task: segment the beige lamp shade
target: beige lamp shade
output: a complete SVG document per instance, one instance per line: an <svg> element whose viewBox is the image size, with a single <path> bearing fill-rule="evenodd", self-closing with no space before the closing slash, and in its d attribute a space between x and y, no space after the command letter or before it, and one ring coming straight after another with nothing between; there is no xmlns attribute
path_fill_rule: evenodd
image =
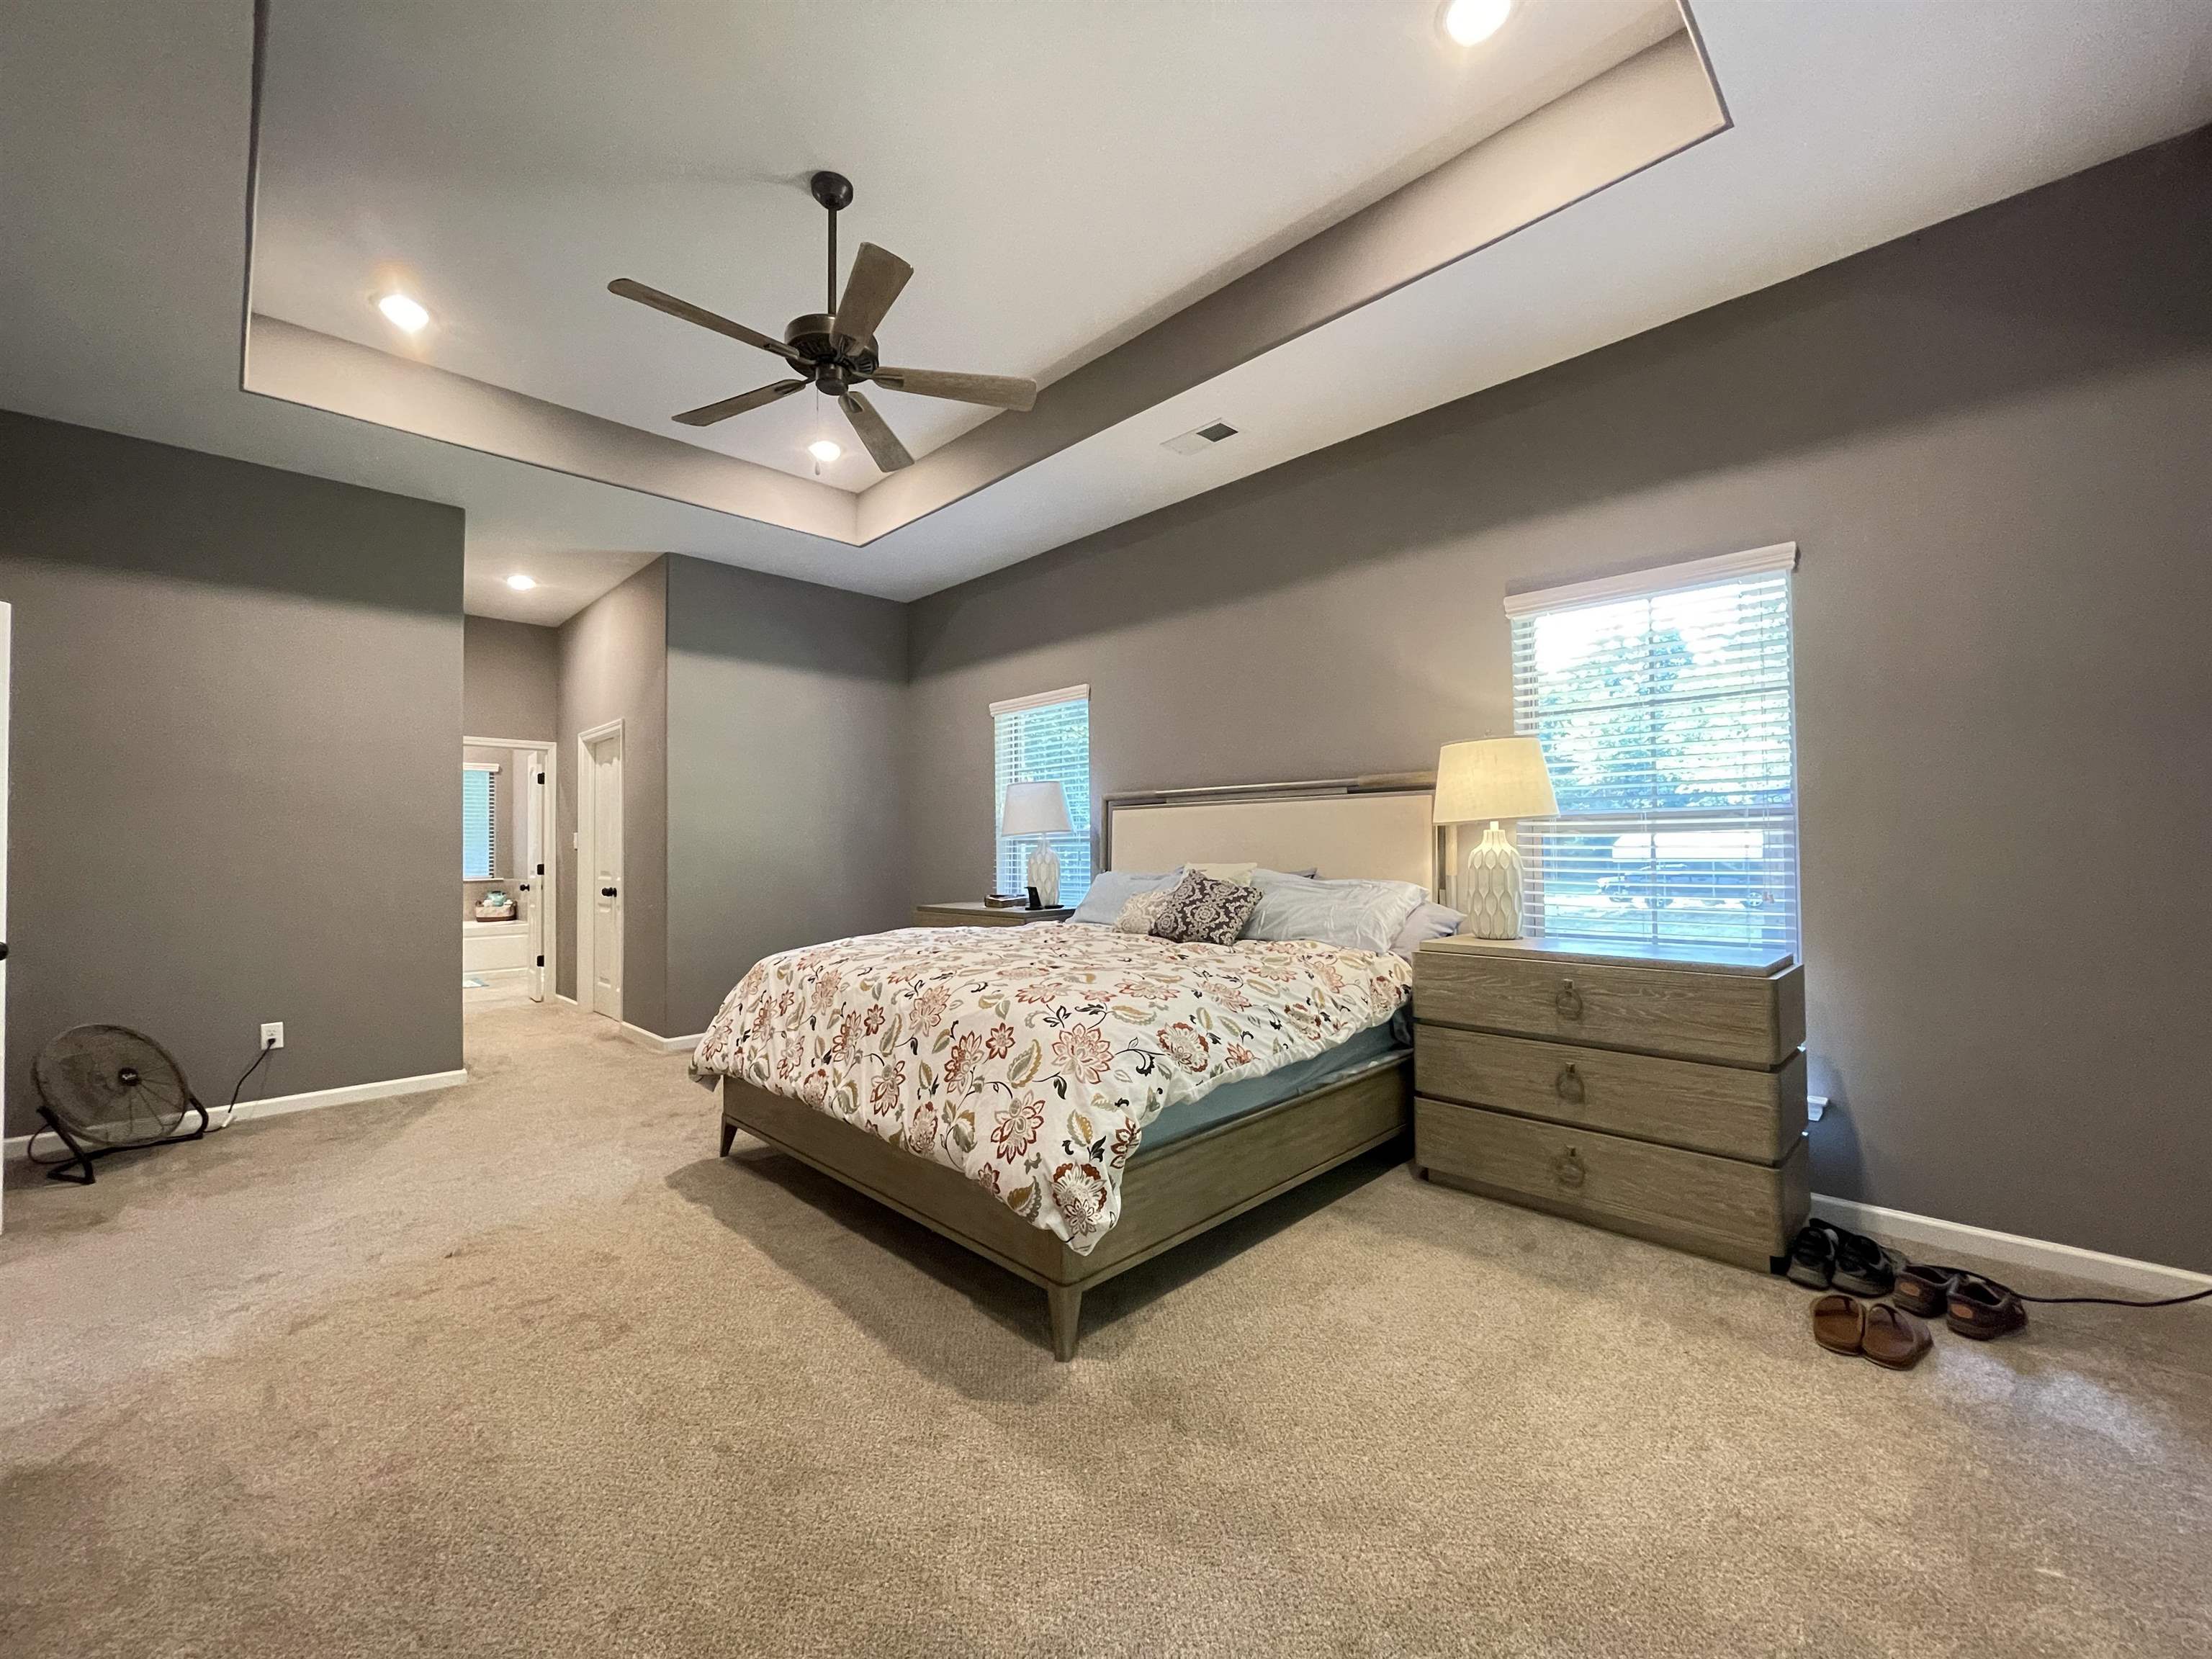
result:
<svg viewBox="0 0 2212 1659"><path fill-rule="evenodd" d="M1507 737L1446 744L1439 752L1432 817L1438 824L1554 816L1559 810L1540 742L1530 737Z"/></svg>
<svg viewBox="0 0 2212 1659"><path fill-rule="evenodd" d="M1002 811L1000 834L1008 837L1068 834L1073 829L1061 783L1057 779L1037 781L1015 781L1008 784Z"/></svg>

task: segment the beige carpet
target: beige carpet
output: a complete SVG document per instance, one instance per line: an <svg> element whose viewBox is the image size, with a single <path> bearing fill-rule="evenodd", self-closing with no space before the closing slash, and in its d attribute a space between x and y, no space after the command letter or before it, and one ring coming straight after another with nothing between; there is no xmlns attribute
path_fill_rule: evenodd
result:
<svg viewBox="0 0 2212 1659"><path fill-rule="evenodd" d="M0 1652L11 1655L999 1654L2176 1655L2212 1651L2212 1320L2206 1310L2040 1311L2027 1338L1986 1347L1943 1337L1929 1363L1904 1376L1820 1353L1805 1334L1806 1294L1782 1283L1476 1200L1370 1164L1138 1272L1092 1297L1079 1360L1052 1363L1041 1295L759 1150L718 1162L710 1097L597 1021L523 1004L471 1012L471 1085L436 1097L270 1119L174 1152L111 1162L89 1192L11 1179L0 1255Z"/></svg>

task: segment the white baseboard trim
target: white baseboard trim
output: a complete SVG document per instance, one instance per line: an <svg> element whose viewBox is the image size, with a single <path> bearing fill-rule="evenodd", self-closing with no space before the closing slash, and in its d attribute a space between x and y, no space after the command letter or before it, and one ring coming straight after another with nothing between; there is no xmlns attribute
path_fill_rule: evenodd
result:
<svg viewBox="0 0 2212 1659"><path fill-rule="evenodd" d="M621 1033L630 1041L655 1052L663 1054L688 1053L696 1048L704 1033L678 1036L662 1036L624 1021L619 1027Z"/></svg>
<svg viewBox="0 0 2212 1659"><path fill-rule="evenodd" d="M573 1007L580 1006L575 997L564 994L558 993L557 990L552 993L553 1000Z"/></svg>
<svg viewBox="0 0 2212 1659"><path fill-rule="evenodd" d="M470 1075L465 1068L238 1103L235 1112L228 1115L222 1103L210 1104L211 1127L221 1127L263 1117L434 1091L455 1087L466 1082ZM0 1157L11 1161L23 1157L32 1135L9 1137L0 1147Z"/></svg>
<svg viewBox="0 0 2212 1659"><path fill-rule="evenodd" d="M1942 1261L1952 1252L2062 1274L2146 1297L2172 1296L2212 1288L2212 1275L2185 1269L1815 1194L1811 1203L1815 1215L1850 1230L1864 1232L1908 1249L1917 1259ZM2212 1299L2201 1305L2212 1310Z"/></svg>

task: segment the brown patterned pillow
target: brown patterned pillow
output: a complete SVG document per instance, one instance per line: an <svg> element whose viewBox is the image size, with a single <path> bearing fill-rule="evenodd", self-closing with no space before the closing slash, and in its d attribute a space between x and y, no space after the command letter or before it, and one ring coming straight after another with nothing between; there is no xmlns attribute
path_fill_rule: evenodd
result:
<svg viewBox="0 0 2212 1659"><path fill-rule="evenodd" d="M1164 895L1150 930L1152 935L1177 942L1200 942L1223 945L1234 943L1261 899L1257 888L1216 880L1193 868L1176 886Z"/></svg>

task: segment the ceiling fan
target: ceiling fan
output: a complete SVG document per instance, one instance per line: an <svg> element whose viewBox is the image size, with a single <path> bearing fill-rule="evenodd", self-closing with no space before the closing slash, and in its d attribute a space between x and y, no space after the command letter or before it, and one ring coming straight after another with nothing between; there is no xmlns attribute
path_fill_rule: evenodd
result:
<svg viewBox="0 0 2212 1659"><path fill-rule="evenodd" d="M853 185L842 174L824 171L811 175L811 193L829 213L827 311L793 318L779 340L625 276L609 283L609 291L784 358L796 376L673 416L679 423L702 428L773 403L810 386L836 399L876 465L887 473L912 465L913 458L858 388L869 381L893 390L1010 410L1028 410L1036 398L1036 382L1021 378L898 368L880 364L874 331L914 272L907 263L873 243L860 244L841 300L837 295L836 215L853 200Z"/></svg>

